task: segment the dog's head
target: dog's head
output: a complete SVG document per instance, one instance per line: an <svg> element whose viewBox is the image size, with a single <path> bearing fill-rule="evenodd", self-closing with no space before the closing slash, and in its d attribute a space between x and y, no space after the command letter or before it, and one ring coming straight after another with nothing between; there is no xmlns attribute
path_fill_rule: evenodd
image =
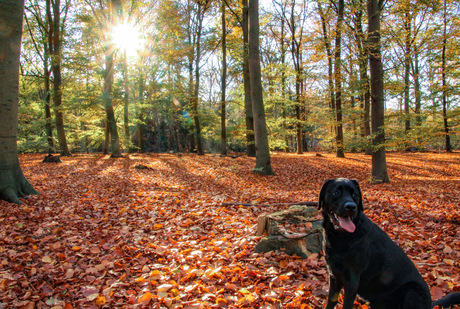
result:
<svg viewBox="0 0 460 309"><path fill-rule="evenodd" d="M336 230L351 233L355 232L355 220L359 213L363 211L362 194L358 183L356 180L352 180L341 178L336 179L328 179L323 185L320 192L318 206L327 216L327 217L331 222Z"/></svg>

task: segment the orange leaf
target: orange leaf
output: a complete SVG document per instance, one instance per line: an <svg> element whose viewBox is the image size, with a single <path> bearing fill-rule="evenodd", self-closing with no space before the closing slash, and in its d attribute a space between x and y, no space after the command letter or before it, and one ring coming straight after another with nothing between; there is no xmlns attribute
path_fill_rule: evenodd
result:
<svg viewBox="0 0 460 309"><path fill-rule="evenodd" d="M101 306L105 304L106 302L106 298L104 296L100 296L96 298L95 301L96 305Z"/></svg>
<svg viewBox="0 0 460 309"><path fill-rule="evenodd" d="M140 297L139 296L138 303L139 303L145 306L148 305L151 300L153 296L154 295L149 292L147 292L144 294Z"/></svg>

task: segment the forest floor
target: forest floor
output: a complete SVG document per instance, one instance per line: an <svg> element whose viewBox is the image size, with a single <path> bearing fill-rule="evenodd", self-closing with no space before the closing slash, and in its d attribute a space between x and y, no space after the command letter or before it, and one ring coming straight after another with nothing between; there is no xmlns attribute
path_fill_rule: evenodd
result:
<svg viewBox="0 0 460 309"><path fill-rule="evenodd" d="M285 202L316 201L322 183L329 178L344 177L357 179L362 186L365 213L394 239L414 261L430 287L434 300L451 291L460 291L460 153L388 153L387 158L390 184L369 185L371 158L363 154L346 154L346 158L337 158L332 154L273 154L272 163L276 176L262 176L251 172L256 160L245 156L234 158L215 155L135 154L116 160L99 154L82 154L61 158L62 163L40 163L45 155L19 155L25 176L41 194L26 200L19 206L0 201L0 308L279 308L324 308L328 286L324 258L315 254L304 260L281 252L258 254L252 252L259 239L254 236L258 215L283 209L287 206L258 207L222 206L222 202L263 204ZM135 169L135 165L144 165L150 169ZM356 308L368 308L365 304L356 303Z"/></svg>

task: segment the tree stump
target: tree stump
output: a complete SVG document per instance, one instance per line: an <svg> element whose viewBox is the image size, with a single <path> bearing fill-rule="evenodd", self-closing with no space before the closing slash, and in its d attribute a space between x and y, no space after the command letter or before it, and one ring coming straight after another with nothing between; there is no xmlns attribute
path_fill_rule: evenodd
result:
<svg viewBox="0 0 460 309"><path fill-rule="evenodd" d="M319 253L322 249L322 218L318 211L315 207L294 205L285 210L269 214L259 216L256 236L261 236L265 235L255 247L255 252L266 252L276 250L283 250L289 255L295 254L303 258L307 257L313 253Z"/></svg>
<svg viewBox="0 0 460 309"><path fill-rule="evenodd" d="M49 155L45 156L42 162L43 163L61 163L60 157L58 156L54 156L51 154L47 154Z"/></svg>

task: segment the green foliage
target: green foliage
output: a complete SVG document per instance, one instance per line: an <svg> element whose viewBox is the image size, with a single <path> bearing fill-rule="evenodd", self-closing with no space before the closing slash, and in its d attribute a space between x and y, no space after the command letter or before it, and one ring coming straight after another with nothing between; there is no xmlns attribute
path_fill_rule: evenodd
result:
<svg viewBox="0 0 460 309"><path fill-rule="evenodd" d="M441 95L446 92L448 104L447 115L452 145L457 149L460 144L460 88L458 81L460 74L459 50L460 40L459 5L447 0L448 10L446 87L442 87L441 64L443 5L430 5L429 1L390 4L385 14L382 32L384 46L386 113L386 146L389 150L424 149L442 150L445 146ZM190 134L193 130L190 105L194 83L190 83L190 66L194 66L193 31L196 26L196 2L162 0L157 3L141 0L123 3L124 17L137 24L144 32L147 48L128 63L129 81L124 79L121 49L115 52L113 103L121 141L125 141L123 126L125 82L129 85L129 122L130 142L122 146L125 150L132 149L152 151L188 151L190 144ZM300 123L308 150L334 152L336 119L330 105L327 60L317 8L312 2L307 14L297 16L299 23L305 23L300 49L302 53L302 92L299 104L295 99L295 75L291 51L292 40L286 23L284 36L285 58L283 63L281 55L281 21L283 17L278 7L269 7L260 11L262 24L261 52L265 110L271 149L279 151L296 151L296 127ZM68 142L72 151L101 151L105 140L105 112L102 103L104 68L104 47L107 37L106 8L92 1L82 2L72 2L63 30L63 110ZM18 146L20 152L45 152L48 148L44 107L43 46L47 39L40 21L44 14L42 2L30 0L26 2L28 21L24 29L21 70ZM220 31L220 3L215 2L206 12L203 26L201 75L198 110L206 151L217 152L220 146L220 74L221 70ZM227 142L230 150L244 151L246 147L246 133L242 66L243 48L240 1L228 1L231 8L227 10L228 83L227 88ZM351 28L344 34L343 65L343 111L344 144L346 151L363 151L371 148L372 136L363 136L364 112L358 97L364 93L363 82L359 80L356 37L353 16L361 8L350 5L347 23ZM413 41L410 86L410 131L405 131L406 116L401 109L405 87L403 62L404 44L403 18L407 9L417 18L412 21L418 32L411 33ZM420 113L415 115L415 55L419 61L421 98ZM322 1L323 9L332 20L334 11L327 8L328 2ZM295 109L298 105L301 112L301 120L296 119ZM139 135L143 128L143 146L139 142ZM334 31L328 28L331 42ZM299 42L300 31L294 35ZM57 146L56 133L53 128L53 135Z"/></svg>

